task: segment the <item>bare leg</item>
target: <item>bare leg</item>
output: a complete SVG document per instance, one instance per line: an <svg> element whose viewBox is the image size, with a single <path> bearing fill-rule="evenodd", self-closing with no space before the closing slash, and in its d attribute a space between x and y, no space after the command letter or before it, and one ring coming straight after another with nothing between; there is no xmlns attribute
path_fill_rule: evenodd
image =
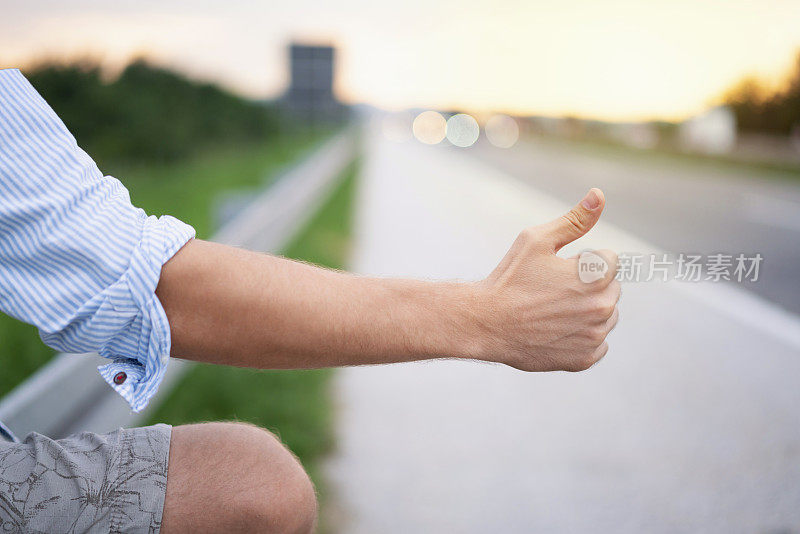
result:
<svg viewBox="0 0 800 534"><path fill-rule="evenodd" d="M299 462L270 432L248 424L238 423L206 423L174 427L172 433L166 494L162 527L162 534L219 532L308 533L314 530L317 512L316 498L312 484Z"/></svg>

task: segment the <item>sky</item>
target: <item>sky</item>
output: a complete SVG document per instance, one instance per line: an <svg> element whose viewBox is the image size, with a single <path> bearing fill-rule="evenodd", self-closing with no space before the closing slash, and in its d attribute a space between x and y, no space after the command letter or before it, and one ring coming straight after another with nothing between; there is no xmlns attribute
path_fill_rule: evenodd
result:
<svg viewBox="0 0 800 534"><path fill-rule="evenodd" d="M554 115L566 114L612 120L681 119L704 110L729 87L748 74L776 80L788 69L800 47L800 0L713 0L631 1L597 0L550 1L406 0L391 3L378 0L306 0L274 1L146 0L109 2L94 0L0 0L0 66L23 66L38 58L97 57L113 72L132 57L144 55L156 62L220 84L246 95L261 98L278 96L287 84L286 44L291 41L335 44L338 49L336 92L345 102L362 102L390 109L414 107Z"/></svg>

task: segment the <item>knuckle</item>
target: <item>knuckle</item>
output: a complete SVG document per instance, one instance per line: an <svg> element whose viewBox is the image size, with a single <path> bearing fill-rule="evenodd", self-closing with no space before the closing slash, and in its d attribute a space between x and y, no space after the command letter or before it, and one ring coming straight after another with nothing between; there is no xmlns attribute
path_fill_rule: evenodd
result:
<svg viewBox="0 0 800 534"><path fill-rule="evenodd" d="M536 240L536 236L537 232L536 228L531 226L525 228L520 232L519 237L522 241L527 242L532 242Z"/></svg>
<svg viewBox="0 0 800 534"><path fill-rule="evenodd" d="M595 347L601 344L605 340L607 333L605 327L597 327L591 330L589 334L589 338L591 342Z"/></svg>
<svg viewBox="0 0 800 534"><path fill-rule="evenodd" d="M616 310L608 320L606 324L607 324L607 329L609 333L615 328L618 322L619 318L619 312L617 311Z"/></svg>
<svg viewBox="0 0 800 534"><path fill-rule="evenodd" d="M608 249L603 249L605 250L599 251L609 265L610 270L615 270L618 263L618 257L617 253L612 250Z"/></svg>
<svg viewBox="0 0 800 534"><path fill-rule="evenodd" d="M577 232L583 232L585 226L585 222L583 217L581 213L574 209L561 216L564 221Z"/></svg>
<svg viewBox="0 0 800 534"><path fill-rule="evenodd" d="M615 285L610 288L608 293L609 303L616 306L621 296L621 287L619 283L615 281Z"/></svg>
<svg viewBox="0 0 800 534"><path fill-rule="evenodd" d="M529 250L533 247L540 241L540 237L539 230L535 227L527 227L521 231L517 239L518 243L522 246L522 250Z"/></svg>
<svg viewBox="0 0 800 534"><path fill-rule="evenodd" d="M622 291L622 286L619 280L615 278L611 282L609 286L609 290L615 301L618 301L621 295Z"/></svg>
<svg viewBox="0 0 800 534"><path fill-rule="evenodd" d="M608 319L613 313L616 306L617 300L611 296L603 295L592 299L590 306L591 314L602 319Z"/></svg>
<svg viewBox="0 0 800 534"><path fill-rule="evenodd" d="M615 257L614 261L609 262L609 266L608 270L606 274L606 279L610 282L608 283L613 283L617 282L618 284L617 278L619 271L619 266L618 262Z"/></svg>

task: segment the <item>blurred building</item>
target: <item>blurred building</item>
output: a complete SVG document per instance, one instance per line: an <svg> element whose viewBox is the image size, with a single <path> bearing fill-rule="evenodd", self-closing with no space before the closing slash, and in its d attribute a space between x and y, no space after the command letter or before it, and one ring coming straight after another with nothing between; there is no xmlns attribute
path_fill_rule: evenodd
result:
<svg viewBox="0 0 800 534"><path fill-rule="evenodd" d="M289 48L290 70L290 84L283 98L282 102L286 112L296 119L314 123L327 122L334 122L344 118L347 108L335 98L333 88L335 73L335 63L336 49L331 46L317 46L297 44L291 44Z"/></svg>
<svg viewBox="0 0 800 534"><path fill-rule="evenodd" d="M737 138L736 125L736 117L730 108L723 106L719 106L711 109L682 123L679 130L680 141L683 148L691 151L712 154L720 154L730 152L735 147Z"/></svg>

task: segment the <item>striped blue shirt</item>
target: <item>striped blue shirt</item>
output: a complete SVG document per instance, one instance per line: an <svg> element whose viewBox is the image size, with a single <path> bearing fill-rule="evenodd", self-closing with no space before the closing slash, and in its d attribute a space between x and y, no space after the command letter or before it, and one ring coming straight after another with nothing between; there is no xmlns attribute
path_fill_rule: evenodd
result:
<svg viewBox="0 0 800 534"><path fill-rule="evenodd" d="M0 311L38 327L43 342L62 352L96 352L112 361L98 368L101 375L137 412L144 408L162 380L170 355L170 331L167 317L155 293L163 264L194 236L193 228L170 216L153 217L131 204L128 191L116 178L102 174L92 159L81 149L57 115L17 69L0 70Z"/></svg>

